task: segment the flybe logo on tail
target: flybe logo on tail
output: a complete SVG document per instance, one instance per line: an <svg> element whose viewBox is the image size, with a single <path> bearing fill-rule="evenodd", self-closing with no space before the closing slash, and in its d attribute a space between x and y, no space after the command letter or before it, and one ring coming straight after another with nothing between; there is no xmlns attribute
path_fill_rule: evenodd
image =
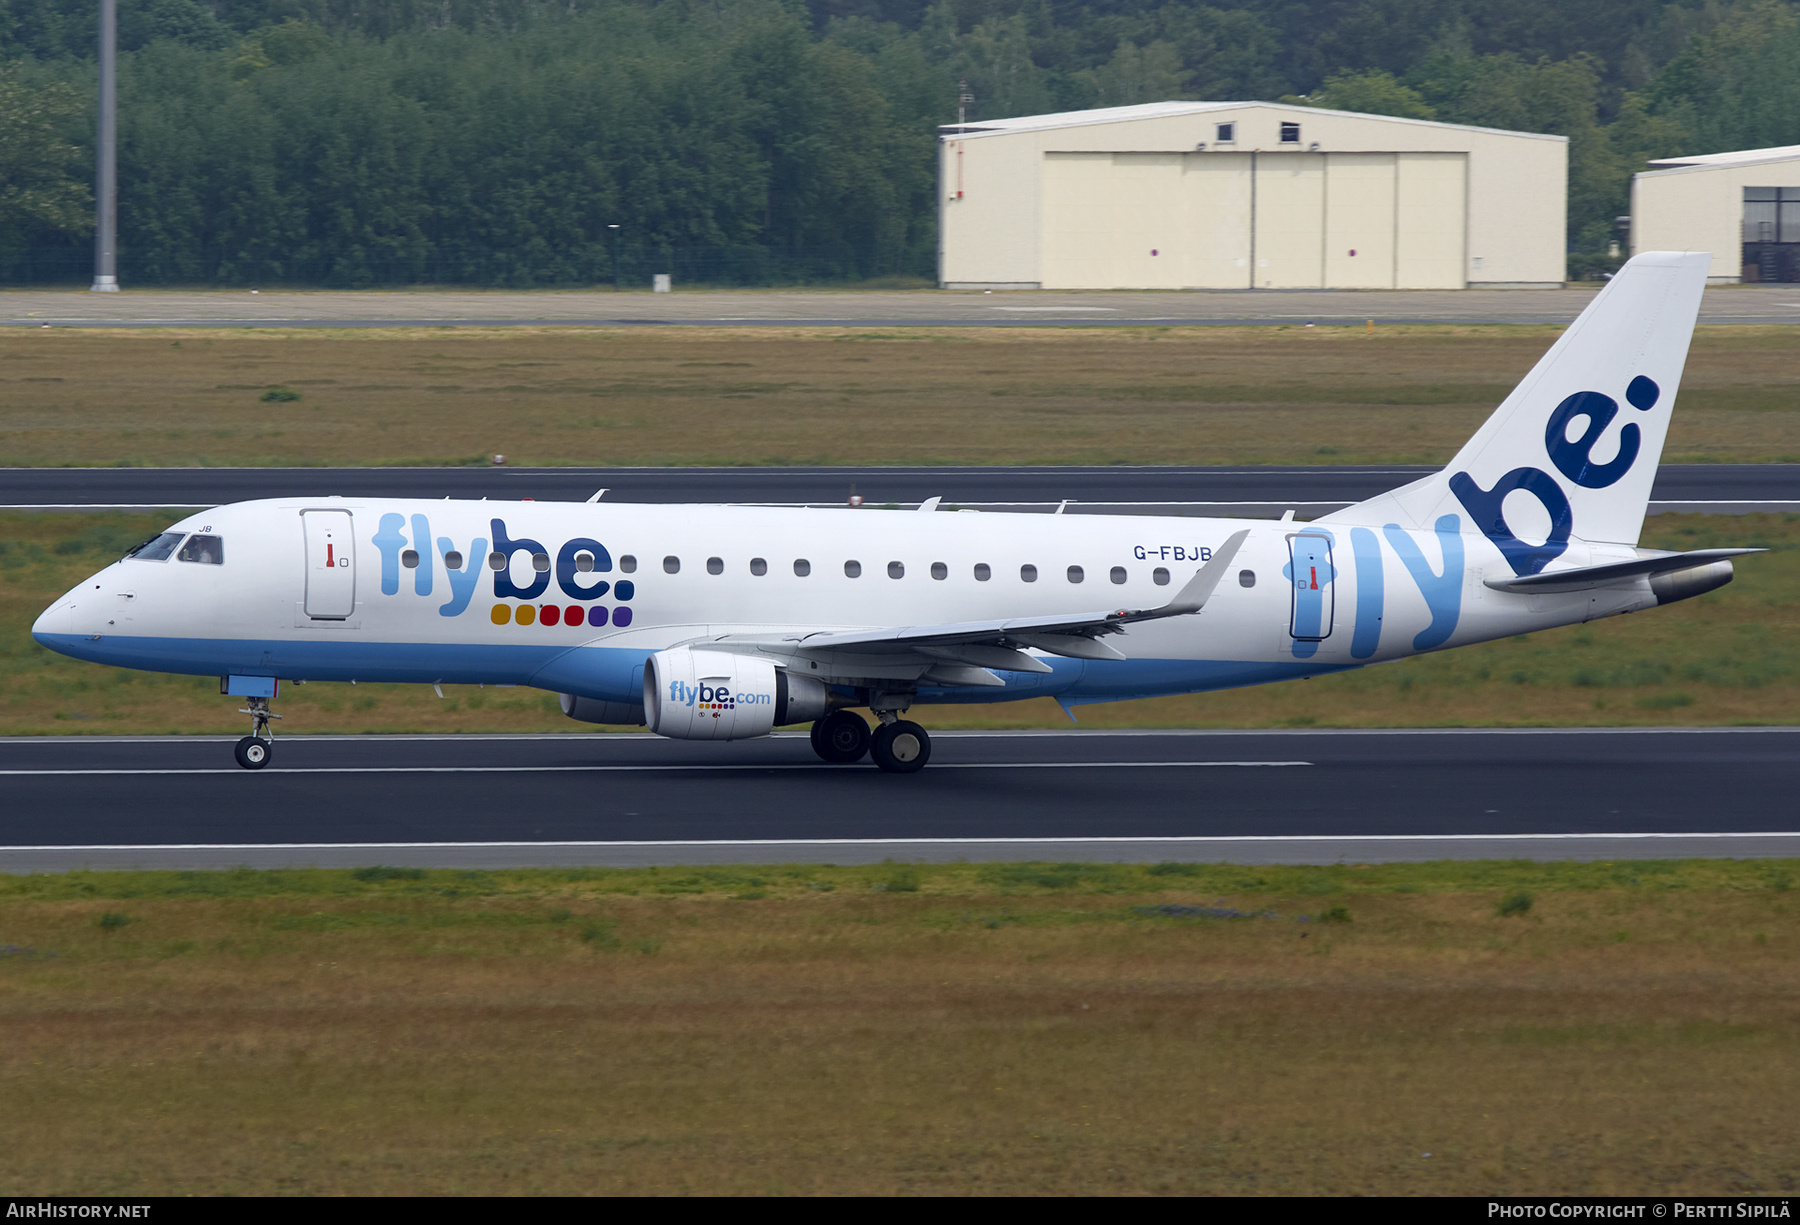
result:
<svg viewBox="0 0 1800 1225"><path fill-rule="evenodd" d="M1449 486L1482 533L1495 544L1518 575L1536 574L1566 550L1574 528L1572 504L1555 476L1536 467L1518 467L1501 476L1491 488L1484 489L1466 472L1458 471L1449 477ZM1641 449L1642 433L1636 422L1626 422L1619 431L1617 455L1601 464L1592 458L1594 447L1620 410L1617 401L1601 392L1581 391L1565 398L1548 419L1544 440L1547 460L1568 480L1584 489L1603 489L1618 483L1635 464ZM1548 516L1551 528L1543 543L1534 545L1517 537L1507 522L1503 506L1508 495L1520 491L1537 499ZM1660 399L1660 388L1648 377L1636 376L1626 388L1625 399L1632 408L1647 413ZM1577 422L1583 422L1578 437L1569 437Z"/></svg>

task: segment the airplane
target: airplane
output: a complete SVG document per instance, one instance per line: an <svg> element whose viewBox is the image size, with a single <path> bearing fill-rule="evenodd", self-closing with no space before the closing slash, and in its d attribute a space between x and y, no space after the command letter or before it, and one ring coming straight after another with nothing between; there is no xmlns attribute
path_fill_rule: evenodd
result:
<svg viewBox="0 0 1800 1225"><path fill-rule="evenodd" d="M58 599L33 625L36 641L67 656L120 667L220 677L220 693L245 699L253 730L235 746L239 765L260 770L272 760L271 703L282 680L528 686L555 692L573 720L635 726L675 739L731 741L807 723L820 759L916 773L932 756L928 731L904 717L915 703L987 703L1051 696L1071 715L1081 705L1304 678L1668 604L1724 586L1742 547L1668 553L1637 546L1709 266L1706 253L1646 253L1630 259L1441 472L1311 521L946 511L935 498L912 510L411 500L364 497L277 498L226 505L184 518Z"/></svg>

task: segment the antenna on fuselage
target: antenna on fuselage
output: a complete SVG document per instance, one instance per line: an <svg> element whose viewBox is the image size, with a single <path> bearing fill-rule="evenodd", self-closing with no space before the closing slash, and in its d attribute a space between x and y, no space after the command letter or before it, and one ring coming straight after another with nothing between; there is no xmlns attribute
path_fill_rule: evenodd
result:
<svg viewBox="0 0 1800 1225"><path fill-rule="evenodd" d="M608 492L608 488L601 488L585 501L589 504L596 503Z"/></svg>

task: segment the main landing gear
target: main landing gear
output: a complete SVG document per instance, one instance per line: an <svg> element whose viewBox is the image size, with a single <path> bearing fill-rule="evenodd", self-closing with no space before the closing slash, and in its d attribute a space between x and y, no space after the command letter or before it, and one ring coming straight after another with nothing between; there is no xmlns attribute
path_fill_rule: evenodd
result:
<svg viewBox="0 0 1800 1225"><path fill-rule="evenodd" d="M272 733L269 729L269 722L283 717L270 711L268 698L261 697L248 697L249 708L241 708L239 713L250 714L254 721L252 734L239 740L234 748L234 755L239 765L245 769L258 770L267 765L272 753Z"/></svg>
<svg viewBox="0 0 1800 1225"><path fill-rule="evenodd" d="M840 709L813 724L811 738L814 750L822 760L836 764L853 764L867 754L882 771L892 773L913 773L922 769L930 759L931 747L929 735L921 725L898 718L899 711L879 708L876 712L882 723L872 734L864 719L851 711Z"/></svg>
<svg viewBox="0 0 1800 1225"><path fill-rule="evenodd" d="M859 761L869 752L871 740L870 730L864 719L849 710L839 709L812 724L811 741L815 753L824 761L835 764L849 764Z"/></svg>

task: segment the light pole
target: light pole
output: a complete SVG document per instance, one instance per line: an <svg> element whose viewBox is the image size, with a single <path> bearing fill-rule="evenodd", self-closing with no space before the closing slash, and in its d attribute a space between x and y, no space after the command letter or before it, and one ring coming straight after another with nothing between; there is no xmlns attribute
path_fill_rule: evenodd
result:
<svg viewBox="0 0 1800 1225"><path fill-rule="evenodd" d="M115 292L119 290L116 265L116 41L117 19L116 0L101 0L100 15L98 147L97 152L97 219L95 269L91 292Z"/></svg>
<svg viewBox="0 0 1800 1225"><path fill-rule="evenodd" d="M611 231L612 240L614 284L615 293L620 292L619 241L619 232L621 228L619 224L608 224L607 228Z"/></svg>

